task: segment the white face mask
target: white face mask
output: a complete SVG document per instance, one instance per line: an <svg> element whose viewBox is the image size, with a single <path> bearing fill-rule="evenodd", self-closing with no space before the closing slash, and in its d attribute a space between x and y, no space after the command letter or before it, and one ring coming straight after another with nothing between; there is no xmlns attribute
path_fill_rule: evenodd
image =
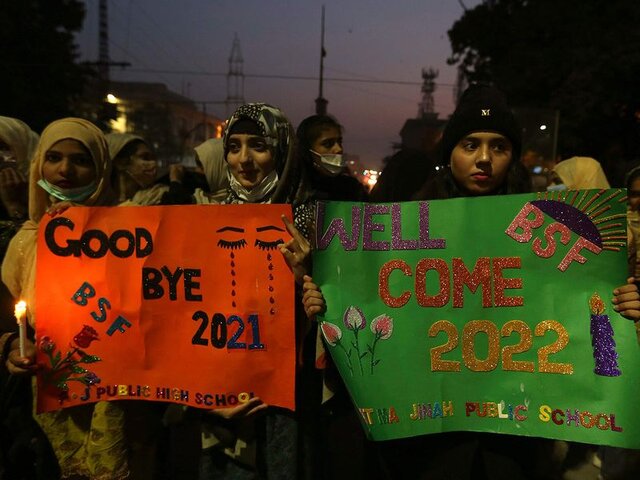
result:
<svg viewBox="0 0 640 480"><path fill-rule="evenodd" d="M344 168L345 164L345 160L342 154L321 154L314 151L310 150L313 156L315 164L320 168L325 171L330 175L334 176L342 172Z"/></svg>
<svg viewBox="0 0 640 480"><path fill-rule="evenodd" d="M69 189L57 187L44 179L40 179L37 184L52 196L62 201L82 202L91 196L96 189L96 182L95 180L88 185Z"/></svg>
<svg viewBox="0 0 640 480"><path fill-rule="evenodd" d="M262 203L266 201L273 192L278 184L279 178L277 171L274 169L257 185L250 190L248 190L240 184L229 170L227 171L231 190L236 194L236 196L245 202L250 203Z"/></svg>

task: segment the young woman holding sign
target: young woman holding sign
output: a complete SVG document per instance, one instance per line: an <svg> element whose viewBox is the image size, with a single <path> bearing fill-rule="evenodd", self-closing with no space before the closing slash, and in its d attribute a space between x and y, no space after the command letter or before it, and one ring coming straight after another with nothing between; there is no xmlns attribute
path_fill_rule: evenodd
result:
<svg viewBox="0 0 640 480"><path fill-rule="evenodd" d="M443 159L447 168L426 183L414 199L424 200L522 193L530 191L529 178L520 161L521 133L513 115L501 93L493 87L475 85L466 91L445 129L442 137ZM551 462L552 441L533 438L470 432L451 432L378 443L387 476L394 479L426 478L431 479L506 479L553 478L548 466ZM635 285L627 284L614 291L614 309L625 317L636 320L640 317L640 296ZM325 310L324 297L308 275L305 279L303 301L307 315L312 318Z"/></svg>
<svg viewBox="0 0 640 480"><path fill-rule="evenodd" d="M2 268L2 279L16 299L25 299L29 308L28 320L32 327L36 326L35 296L37 231L39 222L46 213L53 214L70 205L93 206L110 206L116 202L110 183L111 163L104 134L94 125L84 119L66 118L51 123L43 132L32 162L29 187L29 219L10 243ZM136 437L149 434L149 424L126 436L127 406L122 402L99 402L36 415L36 419L46 434L56 455L62 477L123 479L128 478L151 478L152 468L140 461L146 453ZM26 342L25 355L21 357L17 340L12 342L6 360L7 369L14 375L33 374L35 369L35 348L32 342ZM138 442L138 455L128 455L132 441Z"/></svg>
<svg viewBox="0 0 640 480"><path fill-rule="evenodd" d="M313 217L312 207L308 202L308 191L301 182L301 170L294 157L294 134L289 121L279 109L263 103L253 103L240 106L227 122L223 137L223 148L229 186L223 204L266 203L284 203L292 205L295 224L304 231ZM301 453L299 449L299 412L295 414L281 409L269 408L257 397L237 407L214 410L202 416L202 456L200 462L200 478L301 478ZM287 219L282 219L294 239L280 245L286 260L294 270L302 268L301 261L309 256L309 243ZM215 196L198 189L194 195L197 204L219 204ZM305 337L308 326L296 321L296 335L299 340Z"/></svg>

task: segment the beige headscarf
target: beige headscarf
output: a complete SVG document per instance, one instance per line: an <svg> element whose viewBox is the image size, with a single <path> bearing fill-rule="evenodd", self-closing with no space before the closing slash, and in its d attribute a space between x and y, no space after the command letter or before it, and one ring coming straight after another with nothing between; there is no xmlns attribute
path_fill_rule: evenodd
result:
<svg viewBox="0 0 640 480"><path fill-rule="evenodd" d="M195 151L203 167L205 177L210 188L211 198L218 201L222 201L226 197L229 186L229 180L227 174L227 165L224 159L223 143L221 138L209 139L194 148Z"/></svg>
<svg viewBox="0 0 640 480"><path fill-rule="evenodd" d="M79 141L89 150L96 167L97 188L82 204L88 206L107 206L112 204L113 198L110 181L111 164L106 142L103 133L89 121L77 118L67 118L55 121L45 128L42 134L33 159L33 167L30 172L29 193L29 213L30 219L13 238L10 243L2 265L2 279L14 298L23 298L29 306L30 316L30 323L35 324L35 266L38 223L47 210L54 202L46 191L36 184L42 177L42 171L46 153L55 143L67 139Z"/></svg>
<svg viewBox="0 0 640 480"><path fill-rule="evenodd" d="M46 127L41 136L33 161L34 168L31 170L29 188L29 212L30 220L37 223L52 203L49 194L37 184L42 177L42 172L46 152L56 143L62 140L69 139L76 140L85 146L90 153L96 167L96 177L97 183L96 190L84 201L82 205L91 206L98 205L102 206L110 204L113 197L110 180L111 164L106 141L104 135L99 128L89 121L78 118L66 118L53 122Z"/></svg>
<svg viewBox="0 0 640 480"><path fill-rule="evenodd" d="M38 134L33 131L27 124L18 119L8 117L0 116L0 138L11 147L15 156L17 170L27 177L31 160L39 139Z"/></svg>
<svg viewBox="0 0 640 480"><path fill-rule="evenodd" d="M156 205L160 204L163 196L169 189L168 185L160 184L155 184L146 188L138 190L131 199L127 199L120 203L121 206L139 206ZM112 168L117 169L117 157L127 145L135 141L139 141L148 146L147 142L141 136L127 133L108 133L106 138L111 158L114 164Z"/></svg>
<svg viewBox="0 0 640 480"><path fill-rule="evenodd" d="M610 185L600 164L597 160L589 157L572 157L557 164L554 168L554 170L569 190L590 189L609 189Z"/></svg>
<svg viewBox="0 0 640 480"><path fill-rule="evenodd" d="M142 142L146 144L145 140L140 136L134 134L124 133L110 133L105 135L107 142L110 156L112 160L115 160L122 150L130 143L134 141L138 141Z"/></svg>

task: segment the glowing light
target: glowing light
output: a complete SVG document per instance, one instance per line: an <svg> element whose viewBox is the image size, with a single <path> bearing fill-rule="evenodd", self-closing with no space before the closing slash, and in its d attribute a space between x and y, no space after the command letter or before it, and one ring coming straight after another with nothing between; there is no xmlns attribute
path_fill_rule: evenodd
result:
<svg viewBox="0 0 640 480"><path fill-rule="evenodd" d="M380 172L374 170L367 169L363 171L363 183L369 187L370 188L372 188L377 182Z"/></svg>
<svg viewBox="0 0 640 480"><path fill-rule="evenodd" d="M113 104L117 104L119 103L119 99L114 95L110 93L106 95L106 98L107 102Z"/></svg>
<svg viewBox="0 0 640 480"><path fill-rule="evenodd" d="M547 126L543 124L542 126L541 124L539 128L541 128L539 129L543 131L547 129Z"/></svg>

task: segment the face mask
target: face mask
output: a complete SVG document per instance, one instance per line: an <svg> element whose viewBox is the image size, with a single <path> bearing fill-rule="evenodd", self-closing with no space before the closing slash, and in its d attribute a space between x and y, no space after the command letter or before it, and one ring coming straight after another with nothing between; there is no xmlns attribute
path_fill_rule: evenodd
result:
<svg viewBox="0 0 640 480"><path fill-rule="evenodd" d="M248 190L239 183L232 174L228 170L228 177L231 190L235 193L237 197L247 203L264 203L274 191L279 181L279 177L276 170L274 170L262 179L260 184Z"/></svg>
<svg viewBox="0 0 640 480"><path fill-rule="evenodd" d="M567 188L565 184L553 184L548 186L547 187L547 191L560 191L567 190Z"/></svg>
<svg viewBox="0 0 640 480"><path fill-rule="evenodd" d="M322 169L332 175L336 175L342 172L346 163L342 154L320 154L310 149L310 151L314 157L315 163Z"/></svg>
<svg viewBox="0 0 640 480"><path fill-rule="evenodd" d="M151 186L155 181L155 176L151 176L141 172L129 169L125 169L124 173L130 177L134 182L137 185L142 189L145 189Z"/></svg>
<svg viewBox="0 0 640 480"><path fill-rule="evenodd" d="M77 202L82 202L91 196L96 189L96 180L85 186L68 189L60 188L50 183L44 179L40 179L37 184L53 197L63 201Z"/></svg>

